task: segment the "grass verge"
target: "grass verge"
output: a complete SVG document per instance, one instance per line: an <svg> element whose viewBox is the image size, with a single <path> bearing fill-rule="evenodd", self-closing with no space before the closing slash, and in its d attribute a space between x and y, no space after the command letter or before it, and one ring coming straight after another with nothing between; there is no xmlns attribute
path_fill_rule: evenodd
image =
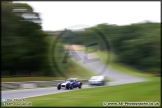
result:
<svg viewBox="0 0 162 108"><path fill-rule="evenodd" d="M148 78L152 79L151 81L138 83L121 85L115 86L104 87L98 88L90 88L81 90L77 90L72 92L56 94L43 96L36 97L32 98L28 98L27 101L29 101L33 103L33 106L103 106L103 102L105 101L110 102L127 102L125 101L134 102L144 102L142 101L149 102L161 102L160 91L160 85L161 87L160 80L161 80L160 77L155 77L151 75L144 74L139 71L125 65L113 62L112 61L109 65L120 72L131 75L135 76ZM98 54L104 62L105 58L107 53L103 52L98 52Z"/></svg>
<svg viewBox="0 0 162 108"><path fill-rule="evenodd" d="M78 64L74 61L70 59L69 58L69 62L73 64L72 65L71 67L67 67L69 68L67 69L65 74L69 77L74 77L84 79L88 79L92 76L97 75L95 74L89 70L84 68Z"/></svg>
<svg viewBox="0 0 162 108"><path fill-rule="evenodd" d="M157 77L152 79L155 79L151 81L138 83L121 85L117 86L113 86L97 88L90 88L81 90L71 91L73 92L55 94L51 95L41 96L37 97L29 98L26 100L32 102L32 105L35 106L103 106L103 102L105 101L110 102L118 102L122 101L123 102L127 101L132 102L144 102L142 101L149 102L160 102L160 79L161 78Z"/></svg>
<svg viewBox="0 0 162 108"><path fill-rule="evenodd" d="M105 51L96 50L98 51L94 53L96 54L100 57L101 63L102 61L105 65L106 63L107 58L109 59L110 57L111 61L111 62L107 64L107 65L111 67L115 70L124 74L126 74L134 76L147 78L152 79L154 75L150 74L146 74L142 72L141 71L127 65L120 63L116 62L117 58L117 56L115 54L111 53L111 56L109 52ZM89 53L90 53L94 50L89 49L91 50L87 51Z"/></svg>
<svg viewBox="0 0 162 108"><path fill-rule="evenodd" d="M151 79L155 77L151 77L155 75L150 74L146 74L142 72L141 71L127 65L121 63L117 63L116 60L117 59L115 55L112 53L111 56L112 56L111 61L109 64L106 65L108 65L114 69L115 70L124 74L126 74L134 76L147 78ZM98 51L97 54L100 58L101 56L101 61L104 63L106 63L107 54L108 55L110 54L108 52Z"/></svg>

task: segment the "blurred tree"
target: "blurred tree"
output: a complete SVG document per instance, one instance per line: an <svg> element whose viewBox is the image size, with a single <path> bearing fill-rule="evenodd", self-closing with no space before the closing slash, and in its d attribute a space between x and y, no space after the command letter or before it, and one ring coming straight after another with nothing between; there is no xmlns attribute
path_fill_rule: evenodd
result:
<svg viewBox="0 0 162 108"><path fill-rule="evenodd" d="M87 30L92 30L90 29L94 28L98 30L103 33L107 40L108 39L110 43L111 40L111 48L118 56L118 61L132 66L142 70L149 71L153 71L160 72L160 62L161 64L160 57L160 43L161 45L160 36L160 27L161 29L160 23L144 22L143 23L139 23L130 25L119 26L115 25L104 24L100 24L94 27L89 28L84 31L77 31L78 36L80 37L75 38L80 40L76 40L82 43L83 45L87 42L92 42L95 40L96 40L101 43L103 43L103 41L99 39L98 40L94 38L94 34L90 36L88 36L88 33L91 33ZM107 48L102 46L102 49L106 49Z"/></svg>
<svg viewBox="0 0 162 108"><path fill-rule="evenodd" d="M16 75L16 71L21 70L27 70L31 72L34 71L39 71L37 72L48 70L45 68L49 68L46 63L47 55L47 43L44 38L48 35L42 31L41 25L41 21L39 17L39 14L33 11L32 7L27 4L14 3L10 2L2 2L2 14L1 18L2 26L2 53L2 70L10 70L11 75ZM25 72L24 75L26 74Z"/></svg>

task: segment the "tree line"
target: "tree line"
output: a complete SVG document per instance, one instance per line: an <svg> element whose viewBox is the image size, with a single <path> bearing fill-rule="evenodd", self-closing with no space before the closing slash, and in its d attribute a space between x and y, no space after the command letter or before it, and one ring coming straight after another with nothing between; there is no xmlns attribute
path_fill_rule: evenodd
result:
<svg viewBox="0 0 162 108"><path fill-rule="evenodd" d="M32 7L27 4L23 3L14 3L7 1L3 1L1 7L2 5L1 11L2 15L1 16L2 29L1 30L1 43L2 41L1 48L1 52L2 50L1 56L2 60L1 61L1 69L3 74L2 75L12 76L21 75L29 75L34 74L39 75L50 75L51 70L49 65L47 55L48 57L48 52L47 50L49 46L47 40L46 42L46 37L49 35L43 31L42 28L41 24L41 20L39 16L39 13L35 12L34 11Z"/></svg>
<svg viewBox="0 0 162 108"><path fill-rule="evenodd" d="M141 70L145 72L160 72L160 62L161 64L160 55L160 46L161 42L160 37L161 24L159 23L155 23L147 21L146 22L120 26L108 24L100 24L96 26L89 28L85 28L84 30L80 31L73 31L73 34L75 34L75 41L73 40L69 37L64 39L65 42L69 44L73 43L74 44L78 44L85 45L96 42L100 44L100 48L99 49L104 51L107 50L109 51L111 48L111 51L116 54L118 58L117 62L124 63L133 67ZM104 39L100 39L102 34L108 41L110 46L110 49L107 49L107 48L103 40Z"/></svg>
<svg viewBox="0 0 162 108"><path fill-rule="evenodd" d="M113 51L118 57L118 62L124 63L134 67L145 71L156 72L160 72L160 43L161 45L160 36L160 23L147 22L121 26L106 24L100 24L96 26L89 28L85 28L85 30L77 31L73 31L66 29L63 31L43 31L41 24L41 19L38 13L34 11L32 7L27 4L23 3L14 3L5 1L7 2L2 2L1 15L2 30L1 31L1 52L2 50L1 57L1 70L7 70L1 73L1 75L13 76L18 75L29 75L33 74L37 75L49 76L53 75L54 76L58 75L56 70L54 68L53 62L51 56L54 42L55 38L61 33L64 32L57 44L55 50L55 61L59 67L63 71L61 72L66 72L67 69L71 63L63 64L62 62L65 56L64 44L73 44L88 45L92 43L100 43L100 50L106 51L107 49L104 41L105 39L109 41L111 51ZM99 36L97 35L103 35L104 39ZM7 71L10 73L5 72Z"/></svg>

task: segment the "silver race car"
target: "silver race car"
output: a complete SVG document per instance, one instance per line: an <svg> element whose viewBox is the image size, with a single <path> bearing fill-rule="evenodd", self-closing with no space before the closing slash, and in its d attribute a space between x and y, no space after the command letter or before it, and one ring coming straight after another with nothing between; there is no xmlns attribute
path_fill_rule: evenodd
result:
<svg viewBox="0 0 162 108"><path fill-rule="evenodd" d="M105 85L106 79L106 77L104 76L92 76L88 81L89 85Z"/></svg>

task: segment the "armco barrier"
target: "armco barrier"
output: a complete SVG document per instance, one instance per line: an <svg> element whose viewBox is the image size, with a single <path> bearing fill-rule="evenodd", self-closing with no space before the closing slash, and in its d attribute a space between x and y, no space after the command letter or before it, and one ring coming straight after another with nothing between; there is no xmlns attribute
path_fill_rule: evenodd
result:
<svg viewBox="0 0 162 108"><path fill-rule="evenodd" d="M58 83L63 82L65 81L63 80L54 80L52 81L34 81L20 82L5 82L1 83L1 90L8 90L12 89L27 88L31 88L42 87L53 86L57 86ZM89 80L85 79L81 79L83 80L78 80L84 83L85 83Z"/></svg>

